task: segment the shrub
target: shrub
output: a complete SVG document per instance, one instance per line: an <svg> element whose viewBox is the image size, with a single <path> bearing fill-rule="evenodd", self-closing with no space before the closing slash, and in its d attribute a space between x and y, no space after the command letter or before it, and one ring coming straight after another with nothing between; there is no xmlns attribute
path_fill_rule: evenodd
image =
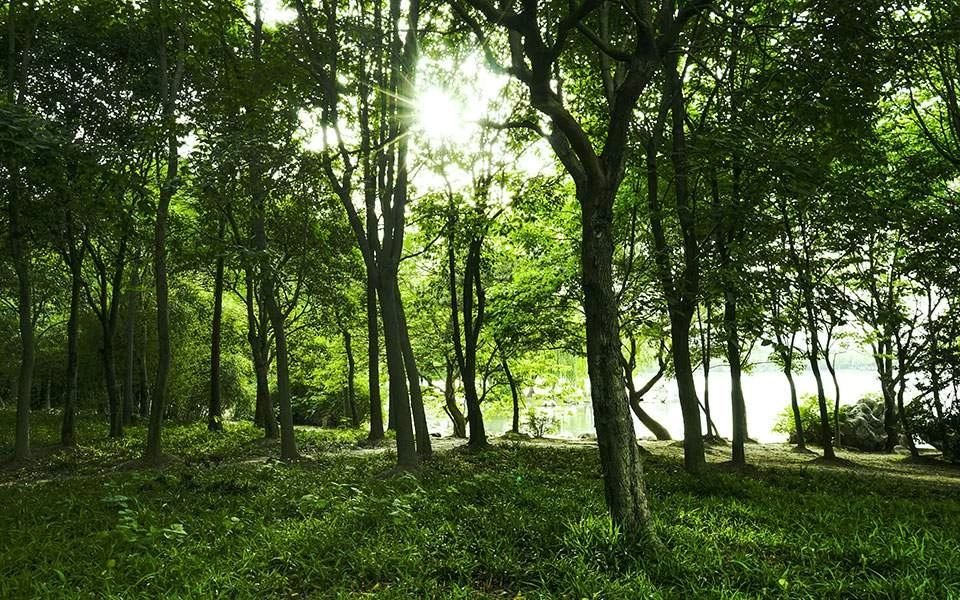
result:
<svg viewBox="0 0 960 600"><path fill-rule="evenodd" d="M960 402L955 401L944 406L943 419L939 418L930 405L919 400L915 400L906 407L906 412L913 432L925 441L943 453L944 460L955 463L960 463Z"/></svg>
<svg viewBox="0 0 960 600"><path fill-rule="evenodd" d="M815 394L804 394L799 399L799 407L804 438L806 443L818 443L820 439L820 421L818 399ZM798 443L792 406L788 405L781 412L773 428L775 432L788 434L790 443Z"/></svg>
<svg viewBox="0 0 960 600"><path fill-rule="evenodd" d="M539 412L534 408L530 408L527 413L526 418L526 425L528 429L535 438L542 438L549 434L556 433L560 427L560 422L558 418L543 412Z"/></svg>

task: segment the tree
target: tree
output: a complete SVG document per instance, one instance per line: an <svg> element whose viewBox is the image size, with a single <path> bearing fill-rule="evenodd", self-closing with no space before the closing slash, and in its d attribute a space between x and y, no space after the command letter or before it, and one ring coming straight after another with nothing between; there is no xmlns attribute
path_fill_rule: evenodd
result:
<svg viewBox="0 0 960 600"><path fill-rule="evenodd" d="M613 205L622 181L628 155L630 119L642 94L664 63L676 56L678 41L687 23L699 14L704 5L695 1L677 10L671 2L663 4L653 20L651 7L645 1L637 12L649 18L635 20L628 11L614 20L600 2L589 2L566 11L546 12L540 5L524 3L519 12L510 7L499 7L482 0L468 0L465 5L453 0L449 6L470 26L496 69L517 79L527 90L531 107L546 116L552 129L545 135L574 184L582 218L581 250L583 298L586 320L587 359L607 504L614 520L628 538L657 544L642 483L642 466L621 378L617 309L612 278L613 239L611 230ZM605 104L588 129L564 96L561 72L577 65L593 65L598 60L601 69L589 72L603 83ZM508 40L509 66L500 65L480 19ZM685 438L687 467L697 471L703 466L702 441L697 430L696 439ZM625 39L632 47L626 51L613 40ZM599 36L593 32L598 21L604 28ZM528 122L523 125L539 131L537 124ZM549 23L546 36L542 23ZM616 37L609 29L617 26Z"/></svg>

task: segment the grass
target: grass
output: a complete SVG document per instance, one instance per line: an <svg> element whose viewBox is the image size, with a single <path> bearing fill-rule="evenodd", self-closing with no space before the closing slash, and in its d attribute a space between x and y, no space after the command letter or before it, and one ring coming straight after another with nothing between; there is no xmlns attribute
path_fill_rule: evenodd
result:
<svg viewBox="0 0 960 600"><path fill-rule="evenodd" d="M657 447L647 462L647 487L658 528L670 554L653 558L623 544L606 516L596 450L588 446L508 443L478 455L446 449L414 475L381 478L395 459L391 450L360 449L363 432L298 431L299 448L308 458L291 466L274 460L276 446L259 442L255 428L231 423L223 435L209 433L201 426L170 426L165 432L166 450L184 459L163 469L130 469L122 465L139 454L144 430L135 427L122 442L104 439L102 423L85 417L78 439L87 442L74 454L51 454L24 468L0 470L0 598L284 597L477 598L483 597L536 598L960 598L960 485L956 478L917 479L875 468L843 469L774 462L742 474L714 468L698 478L684 473L677 455ZM56 442L56 415L35 415L37 444ZM1 414L0 454L12 448L10 414Z"/></svg>

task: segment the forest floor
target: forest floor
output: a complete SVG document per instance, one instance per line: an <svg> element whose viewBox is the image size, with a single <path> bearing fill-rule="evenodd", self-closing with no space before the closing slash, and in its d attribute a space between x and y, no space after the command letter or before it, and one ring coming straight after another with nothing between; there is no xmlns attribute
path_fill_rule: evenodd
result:
<svg viewBox="0 0 960 600"><path fill-rule="evenodd" d="M695 477L682 470L682 449L672 442L646 442L646 485L658 532L669 551L656 557L621 542L606 515L596 449L592 442L563 440L497 441L491 451L468 454L458 440L434 439L436 456L413 474L384 478L396 457L390 444L367 448L362 431L297 429L302 460L291 465L279 461L277 443L259 439L260 432L248 424L228 424L225 433L210 433L201 425L168 426L164 450L177 457L159 470L138 465L145 431L135 426L120 441L105 438L105 425L92 416L80 419L76 451L56 449L58 414L33 415L34 459L25 464L0 463L0 598L213 598L439 597L576 598L960 598L960 469L930 457L918 464L902 456L841 452L846 466L824 465L783 445L749 445L747 469L729 467L729 446L710 446L708 471ZM0 458L12 451L13 415L0 411Z"/></svg>

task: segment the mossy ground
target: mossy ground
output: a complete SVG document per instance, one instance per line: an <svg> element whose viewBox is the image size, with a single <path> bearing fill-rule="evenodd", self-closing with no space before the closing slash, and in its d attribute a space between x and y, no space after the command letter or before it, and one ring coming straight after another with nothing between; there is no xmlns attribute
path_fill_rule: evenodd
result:
<svg viewBox="0 0 960 600"><path fill-rule="evenodd" d="M0 467L0 598L136 598L409 597L732 598L960 598L960 473L949 466L906 464L901 456L843 454L858 466L847 468L815 465L786 446L748 446L752 470L726 469L727 448L710 448L711 469L697 477L681 470L680 450L667 444L645 444L653 453L646 461L648 495L668 554L654 558L621 542L606 516L596 449L587 443L503 442L490 451L470 455L442 440L436 457L414 474L384 478L394 458L391 448L363 448L361 431L298 430L298 441L305 460L289 465L275 460L277 446L259 440L259 431L246 424L228 424L224 434L209 433L200 425L167 427L165 451L180 458L161 469L140 468L135 461L142 447L144 428L131 428L123 441L104 438L105 425L89 417L81 419L76 452L44 452L28 464ZM36 414L33 440L38 447L55 444L58 415ZM12 415L0 412L0 456L12 449Z"/></svg>

